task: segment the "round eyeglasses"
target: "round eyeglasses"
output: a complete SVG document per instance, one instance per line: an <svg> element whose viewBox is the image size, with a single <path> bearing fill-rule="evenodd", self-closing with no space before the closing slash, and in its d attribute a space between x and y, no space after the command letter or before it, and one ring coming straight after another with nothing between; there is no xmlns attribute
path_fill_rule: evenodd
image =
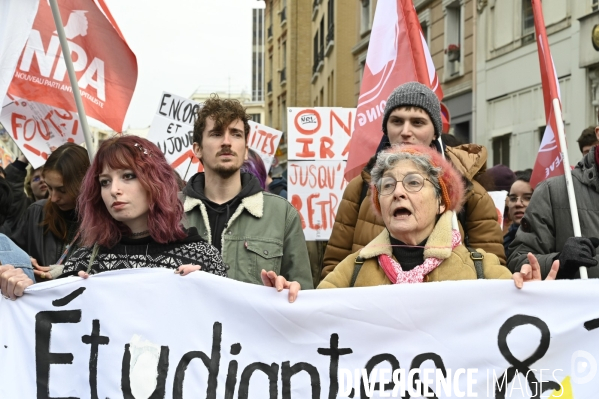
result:
<svg viewBox="0 0 599 399"><path fill-rule="evenodd" d="M510 195L507 197L509 202L512 204L516 204L519 200L521 201L523 205L527 205L530 201L532 197L532 193L528 194L523 194L522 196Z"/></svg>
<svg viewBox="0 0 599 399"><path fill-rule="evenodd" d="M379 185L379 194L384 196L392 194L395 190L398 182L401 182L405 190L409 192L419 192L423 187L425 181L431 181L418 174L413 173L404 176L403 180L397 180L393 177L387 176L382 178Z"/></svg>

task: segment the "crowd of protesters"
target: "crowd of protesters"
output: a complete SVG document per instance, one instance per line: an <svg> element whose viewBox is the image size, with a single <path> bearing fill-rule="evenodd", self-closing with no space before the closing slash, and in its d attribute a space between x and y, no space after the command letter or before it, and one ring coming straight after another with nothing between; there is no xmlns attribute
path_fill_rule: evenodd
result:
<svg viewBox="0 0 599 399"><path fill-rule="evenodd" d="M487 169L487 149L481 145L460 142L442 132L441 106L435 94L423 84L410 82L397 87L387 100L382 121L383 139L360 175L348 183L338 210L329 242L316 247L305 241L300 216L287 200L286 176L273 176L256 153L248 149L249 117L239 101L211 97L198 112L193 134L193 150L205 169L183 183L156 146L144 138L122 135L103 142L91 163L84 147L68 143L54 150L43 167L33 170L22 155L0 173L0 289L4 297L16 299L32 284L72 275L83 277L111 270L134 268L169 268L183 276L198 270L244 282L288 289L291 303L302 289L417 283L433 281L512 278L519 289L528 280L580 278L579 266L587 266L589 277L599 277L595 247L599 244L599 225L598 128L585 129L578 142L583 156L572 173L583 237L574 237L563 175L543 181L533 190L530 184L532 170L513 171L503 164ZM489 191L506 191L504 218L500 221Z"/></svg>

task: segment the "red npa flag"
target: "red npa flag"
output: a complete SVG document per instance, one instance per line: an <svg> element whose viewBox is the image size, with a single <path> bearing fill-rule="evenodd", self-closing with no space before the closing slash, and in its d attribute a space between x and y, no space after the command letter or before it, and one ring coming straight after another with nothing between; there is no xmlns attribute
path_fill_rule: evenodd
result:
<svg viewBox="0 0 599 399"><path fill-rule="evenodd" d="M359 174L362 168L375 153L382 136L382 121L387 98L397 86L410 81L417 81L428 86L436 93L440 101L444 97L429 50L422 34L420 23L415 9L411 0L378 0L370 38L356 115L355 128L351 141L345 177L348 181Z"/></svg>
<svg viewBox="0 0 599 399"><path fill-rule="evenodd" d="M541 0L532 0L536 35L540 65L546 120L546 127L533 170L530 183L533 188L540 182L550 177L556 176L564 174L563 165L563 156L559 144L556 119L552 103L554 99L560 100L560 108L561 103L558 80L550 50L545 27Z"/></svg>
<svg viewBox="0 0 599 399"><path fill-rule="evenodd" d="M59 6L75 69L83 101L87 115L104 123L116 131L122 131L125 115L133 94L138 74L136 57L130 49L103 0L60 0ZM18 97L75 112L77 111L50 6L46 0L40 0L38 10L28 41L21 55L8 92Z"/></svg>

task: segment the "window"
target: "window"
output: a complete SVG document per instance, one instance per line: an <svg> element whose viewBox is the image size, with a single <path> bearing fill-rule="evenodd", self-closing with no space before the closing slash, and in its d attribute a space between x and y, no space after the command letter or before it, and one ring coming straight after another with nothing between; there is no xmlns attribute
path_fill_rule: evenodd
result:
<svg viewBox="0 0 599 399"><path fill-rule="evenodd" d="M509 154L510 150L510 140L511 134L504 135L494 138L492 143L493 149L493 165L502 164L508 166L510 165L510 158Z"/></svg>
<svg viewBox="0 0 599 399"><path fill-rule="evenodd" d="M317 31L315 37L314 35L313 44L313 74L317 72L319 61L319 54L318 50L319 38L318 32Z"/></svg>
<svg viewBox="0 0 599 399"><path fill-rule="evenodd" d="M334 0L329 0L328 4L327 29L327 38L326 36L327 47L333 42L334 38ZM327 53L329 51L328 47L327 49Z"/></svg>
<svg viewBox="0 0 599 399"><path fill-rule="evenodd" d="M361 90L361 88L363 76L365 69L366 62L366 58L365 58L361 60L360 60L359 79L359 86Z"/></svg>
<svg viewBox="0 0 599 399"><path fill-rule="evenodd" d="M324 57L324 48L325 24L324 17L322 17L320 23L320 31L319 50L319 56L322 60Z"/></svg>
<svg viewBox="0 0 599 399"><path fill-rule="evenodd" d="M361 0L362 5L361 10L361 26L360 33L364 33L370 30L371 29L370 14L370 1L368 0Z"/></svg>
<svg viewBox="0 0 599 399"><path fill-rule="evenodd" d="M592 4L591 2L592 11L596 11L599 10L599 0L591 0Z"/></svg>
<svg viewBox="0 0 599 399"><path fill-rule="evenodd" d="M522 0L522 37L532 34L534 35L534 17L533 13L532 2L528 0ZM534 41L534 36L533 39Z"/></svg>
<svg viewBox="0 0 599 399"><path fill-rule="evenodd" d="M429 44L428 31L428 27L426 22L422 23L421 24L421 28L424 39L425 40L427 44Z"/></svg>
<svg viewBox="0 0 599 399"><path fill-rule="evenodd" d="M284 100L282 101L281 112L281 131L285 132L286 130L287 132L287 113L286 100Z"/></svg>
<svg viewBox="0 0 599 399"><path fill-rule="evenodd" d="M257 123L261 123L261 114L259 113L253 113L255 114L250 114L251 120Z"/></svg>
<svg viewBox="0 0 599 399"><path fill-rule="evenodd" d="M430 12L431 14L430 8L425 10L424 10L419 13L418 16L421 27L423 37L427 44L430 49L430 33L431 21Z"/></svg>
<svg viewBox="0 0 599 399"><path fill-rule="evenodd" d="M445 35L446 39L445 56L445 79L450 79L460 75L461 71L461 66L463 58L463 45L462 40L463 32L462 23L463 9L459 1L454 1L446 6L446 28Z"/></svg>

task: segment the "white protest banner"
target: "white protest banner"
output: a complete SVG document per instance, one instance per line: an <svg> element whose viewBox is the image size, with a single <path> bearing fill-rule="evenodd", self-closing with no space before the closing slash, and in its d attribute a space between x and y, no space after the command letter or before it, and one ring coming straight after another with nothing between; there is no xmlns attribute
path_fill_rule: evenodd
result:
<svg viewBox="0 0 599 399"><path fill-rule="evenodd" d="M288 112L288 160L347 160L349 148L348 144L352 134L355 115L355 109L351 108L299 108L289 107Z"/></svg>
<svg viewBox="0 0 599 399"><path fill-rule="evenodd" d="M51 152L50 147L58 147L67 142L79 144L84 143L84 137L77 114L47 105L7 95L4 100L2 110L0 114L0 122L5 128L28 160L34 169L43 165Z"/></svg>
<svg viewBox="0 0 599 399"><path fill-rule="evenodd" d="M167 160L186 182L193 174L203 171L203 167L201 163L193 153L193 128L197 117L197 113L202 104L189 99L165 92L163 92L159 105L148 134L148 139L156 144L165 155ZM282 132L249 120L250 130L247 144L260 155L268 172L282 135Z"/></svg>
<svg viewBox="0 0 599 399"><path fill-rule="evenodd" d="M258 153L264 163L266 171L268 172L272 165L275 155L277 149L283 133L273 128L257 123L249 120L250 130L248 141L249 147Z"/></svg>
<svg viewBox="0 0 599 399"><path fill-rule="evenodd" d="M338 207L341 201L347 182L344 177L345 161L288 161L288 199L300 214L305 239L312 241L328 240L331 234Z"/></svg>
<svg viewBox="0 0 599 399"><path fill-rule="evenodd" d="M499 191L492 191L488 192L493 201L497 211L498 221L501 228L503 229L503 221L505 216L504 213L506 205L506 200L508 192L504 190Z"/></svg>
<svg viewBox="0 0 599 399"><path fill-rule="evenodd" d="M158 108L151 125L147 138L158 146L165 156L166 159L179 174L183 180L187 181L195 173L203 171L203 167L201 163L193 153L193 126L197 117L197 111L200 107L200 103L169 93L163 92Z"/></svg>
<svg viewBox="0 0 599 399"><path fill-rule="evenodd" d="M415 388L426 383L430 398L434 392L438 398L472 397L485 398L595 398L599 388L597 361L599 354L599 280L527 283L520 292L511 281L486 280L381 286L368 288L302 291L293 305L287 302L287 292L239 282L199 272L181 278L170 270L144 270L110 271L87 279L71 278L33 285L17 302L0 298L0 398L5 399L54 398L278 398L282 399L348 397L362 397L416 397ZM380 382L396 381L380 392ZM357 383L364 372L369 383Z"/></svg>

